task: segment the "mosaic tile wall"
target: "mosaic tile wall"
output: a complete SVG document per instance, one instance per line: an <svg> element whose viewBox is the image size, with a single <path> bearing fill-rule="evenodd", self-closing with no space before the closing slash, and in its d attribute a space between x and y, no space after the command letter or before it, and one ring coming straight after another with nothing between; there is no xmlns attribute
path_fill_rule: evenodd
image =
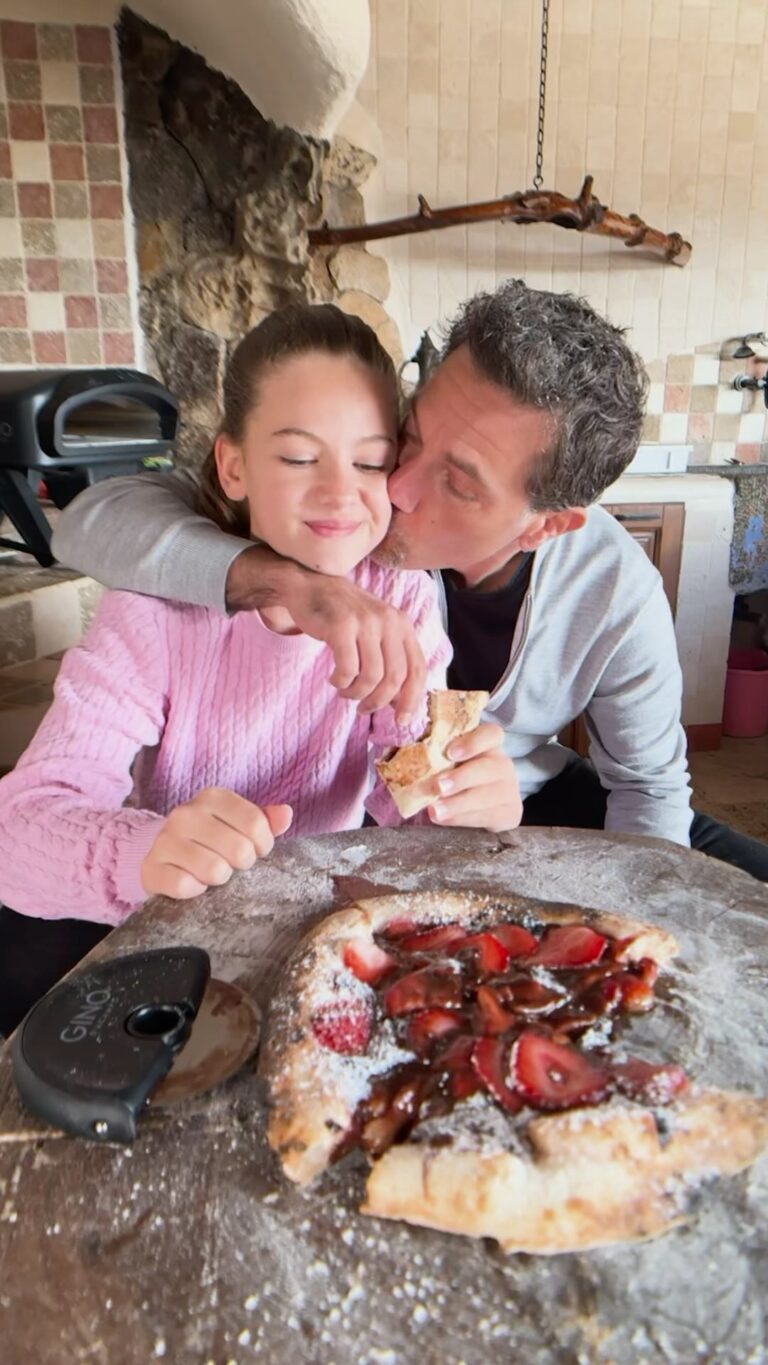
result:
<svg viewBox="0 0 768 1365"><path fill-rule="evenodd" d="M130 287L119 110L112 28L99 26L1 21L0 32L0 367L132 364L136 358L136 325Z"/></svg>
<svg viewBox="0 0 768 1365"><path fill-rule="evenodd" d="M753 359L723 359L711 354L679 354L647 365L651 380L643 436L645 443L690 444L694 447L689 464L722 464L734 459L744 464L768 462L768 416L761 392L735 390L732 386L733 379L741 373L761 377L768 368L766 364Z"/></svg>

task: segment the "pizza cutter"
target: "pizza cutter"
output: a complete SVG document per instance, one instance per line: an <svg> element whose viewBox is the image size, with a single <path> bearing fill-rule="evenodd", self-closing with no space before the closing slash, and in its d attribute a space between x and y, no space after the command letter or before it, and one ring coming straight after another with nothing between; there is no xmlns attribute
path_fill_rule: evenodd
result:
<svg viewBox="0 0 768 1365"><path fill-rule="evenodd" d="M11 1049L13 1076L23 1104L40 1118L72 1134L98 1141L131 1143L135 1139L137 1119L147 1105L160 1106L199 1095L235 1074L257 1047L260 1024L259 1008L238 986L211 978L208 954L198 947L175 947L122 956L73 972L34 1006L15 1033Z"/></svg>

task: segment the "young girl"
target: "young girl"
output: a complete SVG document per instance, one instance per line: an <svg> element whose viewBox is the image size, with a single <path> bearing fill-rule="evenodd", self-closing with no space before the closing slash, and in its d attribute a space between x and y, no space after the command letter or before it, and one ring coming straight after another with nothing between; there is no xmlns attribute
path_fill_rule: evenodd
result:
<svg viewBox="0 0 768 1365"><path fill-rule="evenodd" d="M15 770L0 782L0 898L22 913L47 918L72 917L117 924L151 893L190 898L268 853L279 834L310 835L360 826L370 785L371 751L401 742L423 729L423 716L398 731L390 709L363 716L327 682L334 663L326 646L298 632L284 607L230 616L123 592L106 593L89 633L63 660L50 710ZM204 470L201 505L220 524L265 542L281 554L325 574L350 575L361 586L405 611L413 621L427 662L429 686L442 686L450 647L441 627L433 585L425 574L379 568L366 557L383 537L391 515L386 482L396 456L397 384L391 361L367 325L332 306L293 305L269 317L244 338L232 356L224 386L224 425ZM367 803L380 824L397 822L386 792L376 788Z"/></svg>

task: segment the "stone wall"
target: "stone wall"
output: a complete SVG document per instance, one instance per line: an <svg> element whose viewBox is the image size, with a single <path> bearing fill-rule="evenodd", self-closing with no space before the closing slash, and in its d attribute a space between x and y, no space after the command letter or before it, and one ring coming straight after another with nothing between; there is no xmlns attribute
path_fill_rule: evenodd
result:
<svg viewBox="0 0 768 1365"><path fill-rule="evenodd" d="M137 232L141 321L146 341L146 365L181 399L182 423L176 456L180 463L198 465L217 430L221 384L228 354L243 334L271 310L295 298L334 302L369 321L396 361L402 360L398 332L381 302L390 290L387 263L360 247L308 252L306 230L322 220L358 222L365 220L360 187L374 167L374 158L340 138L329 142L306 137L264 119L235 83L209 68L202 58L125 9L117 25L125 96L125 129L131 200Z"/></svg>

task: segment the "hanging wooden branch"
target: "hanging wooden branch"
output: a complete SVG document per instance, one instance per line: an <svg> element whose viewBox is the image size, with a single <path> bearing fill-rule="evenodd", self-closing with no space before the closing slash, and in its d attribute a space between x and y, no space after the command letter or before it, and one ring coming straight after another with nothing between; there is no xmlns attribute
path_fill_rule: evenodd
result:
<svg viewBox="0 0 768 1365"><path fill-rule="evenodd" d="M690 258L692 246L678 232L666 233L649 226L635 213L625 217L605 206L592 194L593 176L587 175L577 198L572 200L555 191L535 189L519 192L494 200L453 206L442 209L430 207L423 195L418 196L419 211L413 215L371 224L333 227L326 223L308 232L309 246L333 246L374 240L486 221L500 221L523 225L535 222L547 222L572 230L603 235L623 240L627 247L643 247L679 266L684 266Z"/></svg>

